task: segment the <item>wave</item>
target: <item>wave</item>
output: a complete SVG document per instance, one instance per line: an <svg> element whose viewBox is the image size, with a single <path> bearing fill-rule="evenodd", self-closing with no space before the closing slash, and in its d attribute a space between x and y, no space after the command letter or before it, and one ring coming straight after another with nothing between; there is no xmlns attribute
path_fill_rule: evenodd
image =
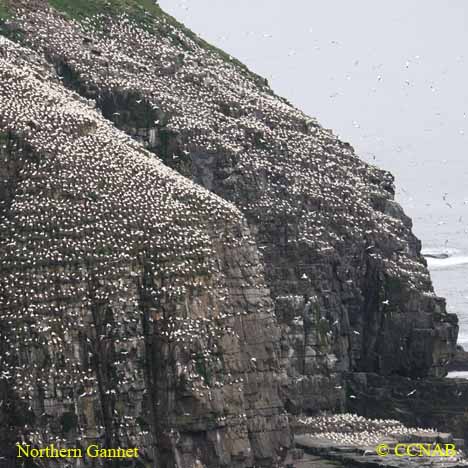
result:
<svg viewBox="0 0 468 468"><path fill-rule="evenodd" d="M431 258L426 257L426 259L429 269L443 269L468 264L468 256L458 256L460 257L437 258Z"/></svg>
<svg viewBox="0 0 468 468"><path fill-rule="evenodd" d="M453 372L449 372L446 377L449 378L457 378L468 379L468 371L451 371Z"/></svg>
<svg viewBox="0 0 468 468"><path fill-rule="evenodd" d="M426 249L421 252L425 256L429 269L443 269L450 268L462 265L468 264L468 255L461 255L461 251L457 249L451 248L435 248L431 249Z"/></svg>
<svg viewBox="0 0 468 468"><path fill-rule="evenodd" d="M436 247L430 248L424 247L426 248L423 248L421 253L425 256L427 255L432 256L445 255L449 257L456 256L456 255L461 253L461 250L456 248L448 247Z"/></svg>

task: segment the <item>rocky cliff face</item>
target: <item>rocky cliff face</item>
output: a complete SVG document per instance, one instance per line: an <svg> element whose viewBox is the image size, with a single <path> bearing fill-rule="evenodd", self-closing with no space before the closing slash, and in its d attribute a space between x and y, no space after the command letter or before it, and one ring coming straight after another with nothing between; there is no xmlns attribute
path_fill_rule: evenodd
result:
<svg viewBox="0 0 468 468"><path fill-rule="evenodd" d="M64 438L84 443L96 440L111 445L142 447L143 459L158 461L165 467L175 456L185 467L199 459L208 465L243 466L257 460L272 460L276 447L289 445L288 423L279 396L278 330L255 244L238 209L171 171L126 136L115 130L85 101L62 88L38 57L5 39L0 39L2 170L4 189L1 225L1 364L4 401L2 416L16 422L17 432L7 437L44 446Z"/></svg>
<svg viewBox="0 0 468 468"><path fill-rule="evenodd" d="M163 463L190 466L198 459L207 466L249 466L255 462L271 466L279 450L291 442L285 410L294 413L341 409L345 406L344 374L358 372L419 377L444 375L446 363L454 352L457 332L456 318L446 313L444 301L434 295L419 243L411 231L411 223L394 199L393 176L359 160L350 146L271 92L265 82L231 59L213 50L156 8L150 14L69 18L41 1L22 0L15 3L3 32L22 46L3 38L1 43L2 81L0 116L3 159L0 214L2 264L1 275L2 388L10 402L4 417L21 407L34 434L20 420L16 432L37 442L41 438L103 438L107 444L132 443L145 448L149 467L158 457Z"/></svg>

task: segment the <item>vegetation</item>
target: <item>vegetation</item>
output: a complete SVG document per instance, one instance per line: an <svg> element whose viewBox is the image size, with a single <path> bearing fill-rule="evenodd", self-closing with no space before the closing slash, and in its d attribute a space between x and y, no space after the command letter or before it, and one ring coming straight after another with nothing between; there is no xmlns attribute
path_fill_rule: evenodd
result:
<svg viewBox="0 0 468 468"><path fill-rule="evenodd" d="M62 427L63 432L66 433L74 429L78 426L78 419L77 415L73 412L64 412L61 417L60 420Z"/></svg>
<svg viewBox="0 0 468 468"><path fill-rule="evenodd" d="M124 12L137 19L143 19L147 13L155 17L161 17L163 13L159 6L153 0L49 0L48 3L57 10L67 13L71 17L78 20L87 17L99 14L114 15L120 14Z"/></svg>
<svg viewBox="0 0 468 468"><path fill-rule="evenodd" d="M10 15L9 9L7 4L6 1L7 0L0 0L0 22L3 20L7 19Z"/></svg>
<svg viewBox="0 0 468 468"><path fill-rule="evenodd" d="M169 25L173 26L182 31L190 38L201 47L214 53L221 57L224 61L232 63L237 66L245 73L255 80L261 86L267 84L265 79L251 72L246 66L223 51L205 41L188 29L174 18L163 11L155 2L155 0L48 0L49 4L56 9L67 14L72 18L78 20L99 14L114 15L125 13L142 25L148 26L151 18L155 18L164 19Z"/></svg>
<svg viewBox="0 0 468 468"><path fill-rule="evenodd" d="M195 359L196 359L195 367L198 374L203 377L205 384L210 385L211 385L212 377L211 373L208 367L204 357L203 354L198 354Z"/></svg>
<svg viewBox="0 0 468 468"><path fill-rule="evenodd" d="M97 15L116 16L120 14L125 13L132 18L142 26L152 28L151 19L163 19L169 26L173 26L182 31L191 39L201 47L214 53L220 57L226 62L234 64L245 74L256 82L259 86L263 86L267 85L267 81L263 78L253 73L242 63L216 47L206 42L184 26L171 16L164 12L154 0L48 0L49 5L61 12L78 21ZM11 9L9 5L15 4L12 0L0 0L0 23L9 17ZM169 30L163 32L170 34ZM3 30L0 34L6 34Z"/></svg>

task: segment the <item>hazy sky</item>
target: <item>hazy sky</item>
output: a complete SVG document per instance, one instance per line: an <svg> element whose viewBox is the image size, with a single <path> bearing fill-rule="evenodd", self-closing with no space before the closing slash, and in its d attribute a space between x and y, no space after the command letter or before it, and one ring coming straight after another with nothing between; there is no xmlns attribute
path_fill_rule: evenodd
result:
<svg viewBox="0 0 468 468"><path fill-rule="evenodd" d="M468 115L468 0L396 0L389 2L370 0L328 0L324 2L308 0L160 0L160 6L207 40L237 57L254 71L267 78L274 90L352 144L361 157L393 172L397 179L398 197L415 222L415 230L427 246L435 246L447 240L450 246L468 250Z"/></svg>

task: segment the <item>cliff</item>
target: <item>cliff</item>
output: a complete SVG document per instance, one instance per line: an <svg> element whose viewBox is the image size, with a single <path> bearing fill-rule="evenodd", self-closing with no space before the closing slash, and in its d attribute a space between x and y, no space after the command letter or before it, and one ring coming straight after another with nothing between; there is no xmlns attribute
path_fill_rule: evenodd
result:
<svg viewBox="0 0 468 468"><path fill-rule="evenodd" d="M456 347L457 319L445 311L445 301L434 294L419 242L411 232L411 221L394 200L393 176L360 160L350 146L272 92L266 82L230 57L206 44L154 5L144 0L96 2L22 0L2 2L0 126L1 147L0 226L0 309L0 392L9 403L0 407L0 416L10 422L0 433L1 446L23 438L37 444L61 440L142 447L142 466L196 466L273 466L291 442L288 414L345 409L347 376L359 373L407 377L441 377Z"/></svg>
<svg viewBox="0 0 468 468"><path fill-rule="evenodd" d="M173 450L170 429L185 434L183 447L175 451L182 461L186 451L207 461L215 455L228 466L246 463L253 458L272 458L272 446L289 444L288 428L278 391L278 330L255 246L240 212L233 206L179 176L107 123L86 101L64 89L37 56L1 38L2 56L0 71L3 88L0 100L2 137L2 172L6 193L1 222L2 392L18 399L0 409L20 431L11 438L20 441L22 435L41 447L64 438L81 441L97 440L106 444L139 447L144 457L165 459Z"/></svg>

